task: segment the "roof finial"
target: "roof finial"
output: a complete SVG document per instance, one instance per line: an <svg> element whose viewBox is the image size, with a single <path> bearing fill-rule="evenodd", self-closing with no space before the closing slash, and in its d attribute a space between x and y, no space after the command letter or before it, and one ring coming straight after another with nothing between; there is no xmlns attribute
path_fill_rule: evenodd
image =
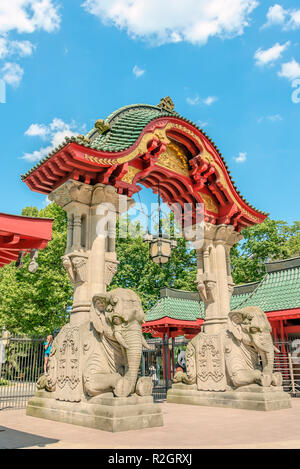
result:
<svg viewBox="0 0 300 469"><path fill-rule="evenodd" d="M94 125L96 129L97 129L100 134L102 134L109 130L110 128L111 127L107 124L105 122L103 119L98 119L95 123Z"/></svg>
<svg viewBox="0 0 300 469"><path fill-rule="evenodd" d="M157 106L164 110L171 112L175 111L174 110L174 104L172 100L169 96L162 98Z"/></svg>

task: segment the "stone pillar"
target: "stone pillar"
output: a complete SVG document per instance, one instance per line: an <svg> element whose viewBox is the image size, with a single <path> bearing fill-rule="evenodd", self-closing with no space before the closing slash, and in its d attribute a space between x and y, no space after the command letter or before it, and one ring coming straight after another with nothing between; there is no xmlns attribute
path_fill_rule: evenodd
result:
<svg viewBox="0 0 300 469"><path fill-rule="evenodd" d="M89 312L93 295L97 293L106 292L106 287L110 284L117 269L118 262L116 257L115 246L116 220L121 213L126 210L135 202L131 198L118 194L114 187L101 184L97 184L93 186L75 181L69 180L50 194L48 198L62 207L67 213L68 220L67 231L67 244L65 254L62 259L65 268L71 281L74 285L74 292L73 305L70 317L70 325L80 325L89 319Z"/></svg>
<svg viewBox="0 0 300 469"><path fill-rule="evenodd" d="M230 270L230 249L235 244L243 237L235 231L233 226L229 225L213 225L208 223L204 223L203 240L201 247L196 248L197 256L197 288L205 306L206 319L204 325L204 333L210 335L218 334L222 328L226 323L230 309L230 300L233 288L233 283Z"/></svg>

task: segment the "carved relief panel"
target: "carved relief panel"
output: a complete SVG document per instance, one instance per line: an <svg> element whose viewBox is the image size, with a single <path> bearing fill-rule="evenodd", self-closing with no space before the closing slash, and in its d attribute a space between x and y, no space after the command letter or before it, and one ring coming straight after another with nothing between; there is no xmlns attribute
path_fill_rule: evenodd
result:
<svg viewBox="0 0 300 469"><path fill-rule="evenodd" d="M197 336L196 349L197 386L198 390L209 391L226 391L226 382L225 367L223 347L221 335L206 335L201 333Z"/></svg>
<svg viewBox="0 0 300 469"><path fill-rule="evenodd" d="M58 338L56 357L57 363L57 375L55 397L58 400L74 402L77 402L81 400L82 387L81 380L80 340L79 327L68 324L60 331Z"/></svg>

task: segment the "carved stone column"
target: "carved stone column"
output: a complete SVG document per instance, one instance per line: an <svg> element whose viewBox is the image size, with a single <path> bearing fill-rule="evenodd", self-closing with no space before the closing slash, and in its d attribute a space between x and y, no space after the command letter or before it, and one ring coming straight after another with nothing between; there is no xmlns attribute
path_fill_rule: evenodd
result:
<svg viewBox="0 0 300 469"><path fill-rule="evenodd" d="M110 284L117 269L118 262L116 257L115 246L116 220L121 213L127 210L134 202L130 197L119 195L114 187L101 184L97 184L93 186L75 181L69 180L50 194L49 199L54 201L66 211L68 216L67 235L67 244L65 254L62 259L65 268L71 281L74 285L74 295L70 321L71 325L78 325L88 320L92 297L96 293L106 292L106 287Z"/></svg>
<svg viewBox="0 0 300 469"><path fill-rule="evenodd" d="M197 287L205 306L206 317L204 325L204 333L210 335L219 333L222 328L226 323L230 307L230 300L233 287L233 283L230 270L230 261L229 256L231 247L239 241L243 237L235 231L233 226L229 225L214 225L204 222L203 241L202 246L197 249Z"/></svg>

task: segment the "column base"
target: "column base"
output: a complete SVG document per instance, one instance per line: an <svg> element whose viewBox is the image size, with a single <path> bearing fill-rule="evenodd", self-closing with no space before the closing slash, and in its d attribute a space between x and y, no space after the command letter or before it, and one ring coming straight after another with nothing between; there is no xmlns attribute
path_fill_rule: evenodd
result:
<svg viewBox="0 0 300 469"><path fill-rule="evenodd" d="M153 403L153 396L142 397L135 395L125 398L115 398L112 393L107 393L99 396L84 400L79 403L59 401L54 398L53 394L45 391L37 391L34 396L29 400L27 405L26 414L32 416L81 426L94 428L111 432L117 432L163 426L163 416L162 411L159 405Z"/></svg>
<svg viewBox="0 0 300 469"><path fill-rule="evenodd" d="M289 394L284 392L282 387L262 387L258 385L253 385L245 386L236 390L223 391L218 392L210 391L198 391L196 385L189 385L181 384L174 384L167 394L167 402L172 403L194 405L214 407L223 407L239 409L266 411L277 410L291 408L291 398Z"/></svg>

